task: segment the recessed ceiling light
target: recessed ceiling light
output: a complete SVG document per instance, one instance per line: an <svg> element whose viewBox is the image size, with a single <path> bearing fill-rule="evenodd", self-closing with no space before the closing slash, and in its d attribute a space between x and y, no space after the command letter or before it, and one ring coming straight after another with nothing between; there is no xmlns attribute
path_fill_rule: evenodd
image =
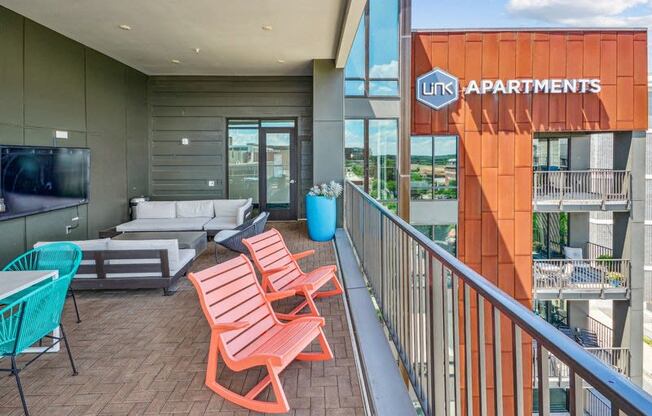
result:
<svg viewBox="0 0 652 416"><path fill-rule="evenodd" d="M181 61L177 59L173 59L170 61L174 64L180 64L181 62Z"/></svg>
<svg viewBox="0 0 652 416"><path fill-rule="evenodd" d="M132 29L131 26L124 24L120 25L119 26L120 29L128 31Z"/></svg>
<svg viewBox="0 0 652 416"><path fill-rule="evenodd" d="M284 59L283 59L277 59L277 62L281 64L286 62L285 61Z"/></svg>
<svg viewBox="0 0 652 416"><path fill-rule="evenodd" d="M193 51L198 54L200 53L200 48L193 48Z"/></svg>
<svg viewBox="0 0 652 416"><path fill-rule="evenodd" d="M268 31L272 31L272 29L273 29L271 25L263 25L262 28L263 30Z"/></svg>

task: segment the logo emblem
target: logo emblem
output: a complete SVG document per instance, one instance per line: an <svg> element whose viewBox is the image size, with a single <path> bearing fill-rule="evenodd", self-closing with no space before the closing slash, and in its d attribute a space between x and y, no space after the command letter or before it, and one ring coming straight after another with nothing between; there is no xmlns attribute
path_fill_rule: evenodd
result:
<svg viewBox="0 0 652 416"><path fill-rule="evenodd" d="M438 68L436 68L431 71L418 77L416 86L417 92L416 97L418 101L436 110L438 110L458 100L459 96L459 83L458 78Z"/></svg>

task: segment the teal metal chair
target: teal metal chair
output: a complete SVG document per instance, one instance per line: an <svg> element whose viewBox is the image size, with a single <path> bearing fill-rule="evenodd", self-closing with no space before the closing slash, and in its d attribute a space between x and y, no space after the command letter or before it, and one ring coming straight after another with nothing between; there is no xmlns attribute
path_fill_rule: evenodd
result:
<svg viewBox="0 0 652 416"><path fill-rule="evenodd" d="M26 293L21 297L0 310L0 355L11 358L11 368L0 368L0 371L8 372L15 377L25 415L29 415L26 400L20 379L19 373L46 352L63 340L65 345L74 375L78 375L61 320L62 313L70 282L70 278L58 278L49 281ZM16 358L26 349L45 337L53 339L53 343L21 367L17 365ZM59 326L62 336L56 337L50 335Z"/></svg>
<svg viewBox="0 0 652 416"><path fill-rule="evenodd" d="M77 271L82 260L82 252L79 246L72 243L62 242L43 245L33 249L23 254L15 259L6 266L2 271L21 271L44 270L58 270L59 278L66 279L71 283ZM74 291L69 287L69 293L73 300L78 324L81 321ZM7 299L3 299L3 303L10 303L14 300L19 298L25 293L22 292ZM28 291L33 290L34 287L25 290Z"/></svg>

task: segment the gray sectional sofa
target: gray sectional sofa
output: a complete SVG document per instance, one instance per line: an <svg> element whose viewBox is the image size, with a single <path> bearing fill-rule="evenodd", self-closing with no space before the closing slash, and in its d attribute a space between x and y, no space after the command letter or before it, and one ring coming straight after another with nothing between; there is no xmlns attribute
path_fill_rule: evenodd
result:
<svg viewBox="0 0 652 416"><path fill-rule="evenodd" d="M161 231L205 231L210 235L214 235L219 231L233 229L239 226L250 216L252 209L252 198L248 199L216 200L176 201L149 201L139 203L135 209L135 219L129 222L118 225L115 231L122 232Z"/></svg>

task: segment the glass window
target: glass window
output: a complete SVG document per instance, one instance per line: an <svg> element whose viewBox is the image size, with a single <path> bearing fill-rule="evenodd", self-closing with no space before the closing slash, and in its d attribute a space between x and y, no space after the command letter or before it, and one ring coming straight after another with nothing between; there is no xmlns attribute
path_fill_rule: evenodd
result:
<svg viewBox="0 0 652 416"><path fill-rule="evenodd" d="M413 225L416 229L450 253L455 256L456 254L456 240L457 226L454 224L448 224L446 225Z"/></svg>
<svg viewBox="0 0 652 416"><path fill-rule="evenodd" d="M416 136L411 138L411 199L457 199L457 136Z"/></svg>
<svg viewBox="0 0 652 416"><path fill-rule="evenodd" d="M563 258L563 247L569 245L569 213L533 213L533 258L538 259Z"/></svg>
<svg viewBox="0 0 652 416"><path fill-rule="evenodd" d="M363 16L361 20L353 42L345 69L345 78L351 78L364 79L366 75L365 63L366 59L365 24L365 17Z"/></svg>
<svg viewBox="0 0 652 416"><path fill-rule="evenodd" d="M369 120L369 193L371 196L384 203L394 202L398 199L397 184L397 163L398 131L397 120L393 119L383 120L374 120Z"/></svg>
<svg viewBox="0 0 652 416"><path fill-rule="evenodd" d="M399 0L370 0L358 28L345 69L345 96L386 96L395 97L399 95Z"/></svg>
<svg viewBox="0 0 652 416"><path fill-rule="evenodd" d="M398 64L399 48L398 35L399 31L398 26L398 0L370 0L369 5L369 79L394 79L398 78Z"/></svg>
<svg viewBox="0 0 652 416"><path fill-rule="evenodd" d="M551 171L568 170L569 166L569 138L535 138L533 141L533 162L535 171Z"/></svg>
<svg viewBox="0 0 652 416"><path fill-rule="evenodd" d="M359 185L364 186L364 182L365 174L364 170L365 148L365 125L364 120L345 120L345 175L346 179L350 180Z"/></svg>
<svg viewBox="0 0 652 416"><path fill-rule="evenodd" d="M262 120L261 123L261 127L268 128L294 128L295 126L295 121L293 120Z"/></svg>
<svg viewBox="0 0 652 416"><path fill-rule="evenodd" d="M242 121L235 120L229 121L228 132L228 168L229 198L234 199L247 198L252 197L254 203L259 203L259 125L258 121Z"/></svg>

